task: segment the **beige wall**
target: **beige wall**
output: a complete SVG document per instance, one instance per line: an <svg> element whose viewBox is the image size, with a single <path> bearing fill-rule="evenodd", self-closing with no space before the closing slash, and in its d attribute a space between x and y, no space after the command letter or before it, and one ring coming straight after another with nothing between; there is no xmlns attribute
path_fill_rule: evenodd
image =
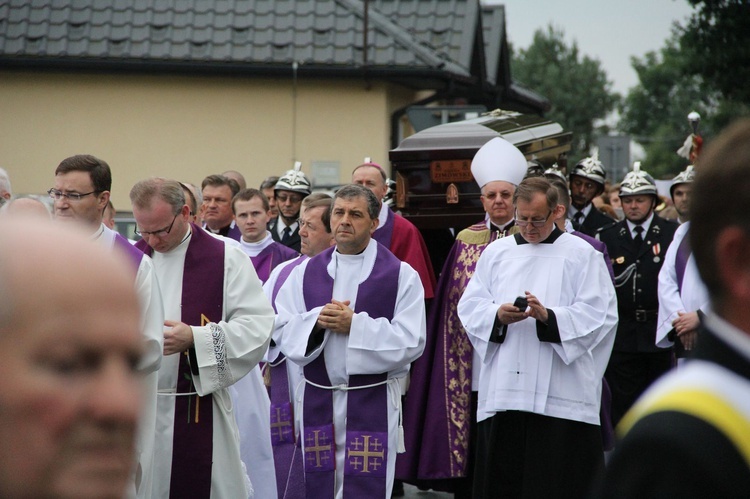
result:
<svg viewBox="0 0 750 499"><path fill-rule="evenodd" d="M291 81L238 78L54 73L3 71L0 75L0 165L10 172L14 193L40 193L52 186L55 168L61 159L77 153L90 153L108 161L113 171L113 201L118 209L129 210L128 192L133 182L155 174L198 184L206 175L232 169L242 171L251 186L257 186L265 176L282 174L296 159L303 162L303 172L311 173L311 161L337 161L341 165L340 182L347 182L352 168L368 155L385 166L390 142L390 113L412 101L415 97L411 91L379 83L367 86L362 82L299 80L296 95L296 133L294 129L294 102Z"/></svg>

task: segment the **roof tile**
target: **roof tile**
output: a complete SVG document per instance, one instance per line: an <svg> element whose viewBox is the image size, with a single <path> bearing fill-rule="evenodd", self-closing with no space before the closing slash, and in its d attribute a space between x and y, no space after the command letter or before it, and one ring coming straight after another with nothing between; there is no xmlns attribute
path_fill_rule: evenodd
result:
<svg viewBox="0 0 750 499"><path fill-rule="evenodd" d="M364 3L358 0L7 0L0 4L0 56L22 53L89 58L109 57L200 62L233 61L262 64L303 60L310 64L340 66L360 65L362 61ZM447 70L467 77L473 40L465 34L468 26L470 33L479 22L470 16L478 9L478 0L370 0L369 5L368 44L368 64L385 67L402 66L406 68L447 66Z"/></svg>

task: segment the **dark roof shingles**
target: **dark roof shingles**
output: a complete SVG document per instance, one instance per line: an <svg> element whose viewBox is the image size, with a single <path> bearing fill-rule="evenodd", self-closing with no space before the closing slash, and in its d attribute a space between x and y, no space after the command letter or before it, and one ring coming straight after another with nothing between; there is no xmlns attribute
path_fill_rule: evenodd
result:
<svg viewBox="0 0 750 499"><path fill-rule="evenodd" d="M12 0L0 6L0 56L130 59L185 60L202 63L229 61L236 62L288 64L295 60L306 64L356 66L362 63L363 2L356 0L172 0L144 0L34 1ZM369 65L389 67L398 66L440 68L467 76L469 61L460 59L464 42L466 4L475 0L375 0L370 3L368 38L368 61Z"/></svg>

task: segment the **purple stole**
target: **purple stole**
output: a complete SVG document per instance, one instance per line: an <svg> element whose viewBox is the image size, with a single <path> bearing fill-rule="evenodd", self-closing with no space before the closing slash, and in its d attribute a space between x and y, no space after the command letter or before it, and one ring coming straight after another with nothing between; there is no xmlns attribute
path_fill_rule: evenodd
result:
<svg viewBox="0 0 750 499"><path fill-rule="evenodd" d="M681 293L684 276L691 250L688 231L686 232L677 250L675 260L675 268L678 290Z"/></svg>
<svg viewBox="0 0 750 499"><path fill-rule="evenodd" d="M213 397L209 395L175 396L175 413L170 491L170 498L201 497L210 497L213 459ZM185 258L182 288L182 321L188 325L203 326L211 322L217 323L222 319L224 276L224 243L192 224L192 234ZM191 378L199 374L195 350L192 346L189 351L180 355L180 360L176 393L189 393L195 391ZM149 256L153 251L142 239L137 245Z"/></svg>
<svg viewBox="0 0 750 499"><path fill-rule="evenodd" d="M366 375L350 375L348 384L350 388L381 383L374 387L347 391L346 442L343 496L348 498L385 497L388 453L387 373ZM316 388L308 382L305 386L303 411L306 498L332 498L335 488L335 435L333 425L333 390ZM382 245L378 245L372 274L358 288L355 312L366 312L373 318L383 317L392 320L397 297L400 261ZM303 294L307 310L328 304L332 298L334 281L326 271L335 248L330 248L309 261L303 279ZM304 368L305 379L322 386L331 386L325 363L325 353L321 352L319 356Z"/></svg>
<svg viewBox="0 0 750 499"><path fill-rule="evenodd" d="M273 366L269 361L266 366L266 382L269 387L270 405L271 439L274 456L278 496L287 499L304 498L304 474L300 448L294 437L294 425L293 406L290 396L290 390L286 363L286 359L281 353ZM280 272L272 292L272 305L276 311L275 303L278 292L291 273L294 268L308 258L301 255L283 268ZM295 455L295 447L298 449Z"/></svg>
<svg viewBox="0 0 750 499"><path fill-rule="evenodd" d="M114 243L114 247L118 247L122 251L124 252L133 263L137 272L138 267L139 267L145 253L131 244L128 240L118 233L115 233Z"/></svg>
<svg viewBox="0 0 750 499"><path fill-rule="evenodd" d="M250 258L258 276L262 283L265 283L268 279L272 270L279 264L296 256L297 252L279 243L273 242L257 255Z"/></svg>
<svg viewBox="0 0 750 499"><path fill-rule="evenodd" d="M373 233L372 238L385 247L389 249L391 248L391 244L394 226L394 214L392 210L388 209L387 212L387 218L385 222Z"/></svg>

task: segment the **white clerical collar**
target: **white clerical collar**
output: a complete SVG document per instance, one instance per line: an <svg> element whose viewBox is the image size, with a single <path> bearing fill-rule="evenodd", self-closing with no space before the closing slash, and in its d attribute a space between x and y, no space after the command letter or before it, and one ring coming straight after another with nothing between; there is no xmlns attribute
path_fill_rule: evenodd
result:
<svg viewBox="0 0 750 499"><path fill-rule="evenodd" d="M91 238L92 242L97 240L103 235L105 227L103 223L101 223L95 232L92 234Z"/></svg>
<svg viewBox="0 0 750 499"><path fill-rule="evenodd" d="M361 262L361 270L357 284L365 281L372 271L377 253L377 243L374 239L370 239L370 242L363 252L353 255L342 254L335 250L332 255L332 259L327 268L329 275L335 279L337 267L339 261L345 265L355 265Z"/></svg>
<svg viewBox="0 0 750 499"><path fill-rule="evenodd" d="M514 219L512 217L509 221L502 225L498 225L493 223L490 219L489 216L486 216L485 222L488 229L492 230L495 228L501 232L504 232L510 225L514 223Z"/></svg>
<svg viewBox="0 0 750 499"><path fill-rule="evenodd" d="M589 214L592 208L592 203L588 203L583 209L579 210L571 204L568 214L567 218L573 220L575 216L579 212L583 214L583 219L585 219Z"/></svg>
<svg viewBox="0 0 750 499"><path fill-rule="evenodd" d="M708 329L725 342L732 346L736 350L746 359L750 360L750 336L711 311L706 314L705 320L705 324Z"/></svg>
<svg viewBox="0 0 750 499"><path fill-rule="evenodd" d="M261 241L255 242L247 242L241 237L239 242L242 250L250 256L256 256L273 243L272 234L268 231L266 231L266 235Z"/></svg>
<svg viewBox="0 0 750 499"><path fill-rule="evenodd" d="M224 228L224 227L215 230L210 228L204 221L202 228L203 228L208 232L212 233L213 234L220 234L220 233ZM236 224L234 218L230 223L228 227L228 231L234 228Z"/></svg>
<svg viewBox="0 0 750 499"><path fill-rule="evenodd" d="M643 222L640 226L644 229L641 236L645 238L645 236L649 229L654 216L653 210L648 218ZM635 237L637 233L636 234L635 227L639 225L634 223L627 219L626 220L627 224L632 237Z"/></svg>

